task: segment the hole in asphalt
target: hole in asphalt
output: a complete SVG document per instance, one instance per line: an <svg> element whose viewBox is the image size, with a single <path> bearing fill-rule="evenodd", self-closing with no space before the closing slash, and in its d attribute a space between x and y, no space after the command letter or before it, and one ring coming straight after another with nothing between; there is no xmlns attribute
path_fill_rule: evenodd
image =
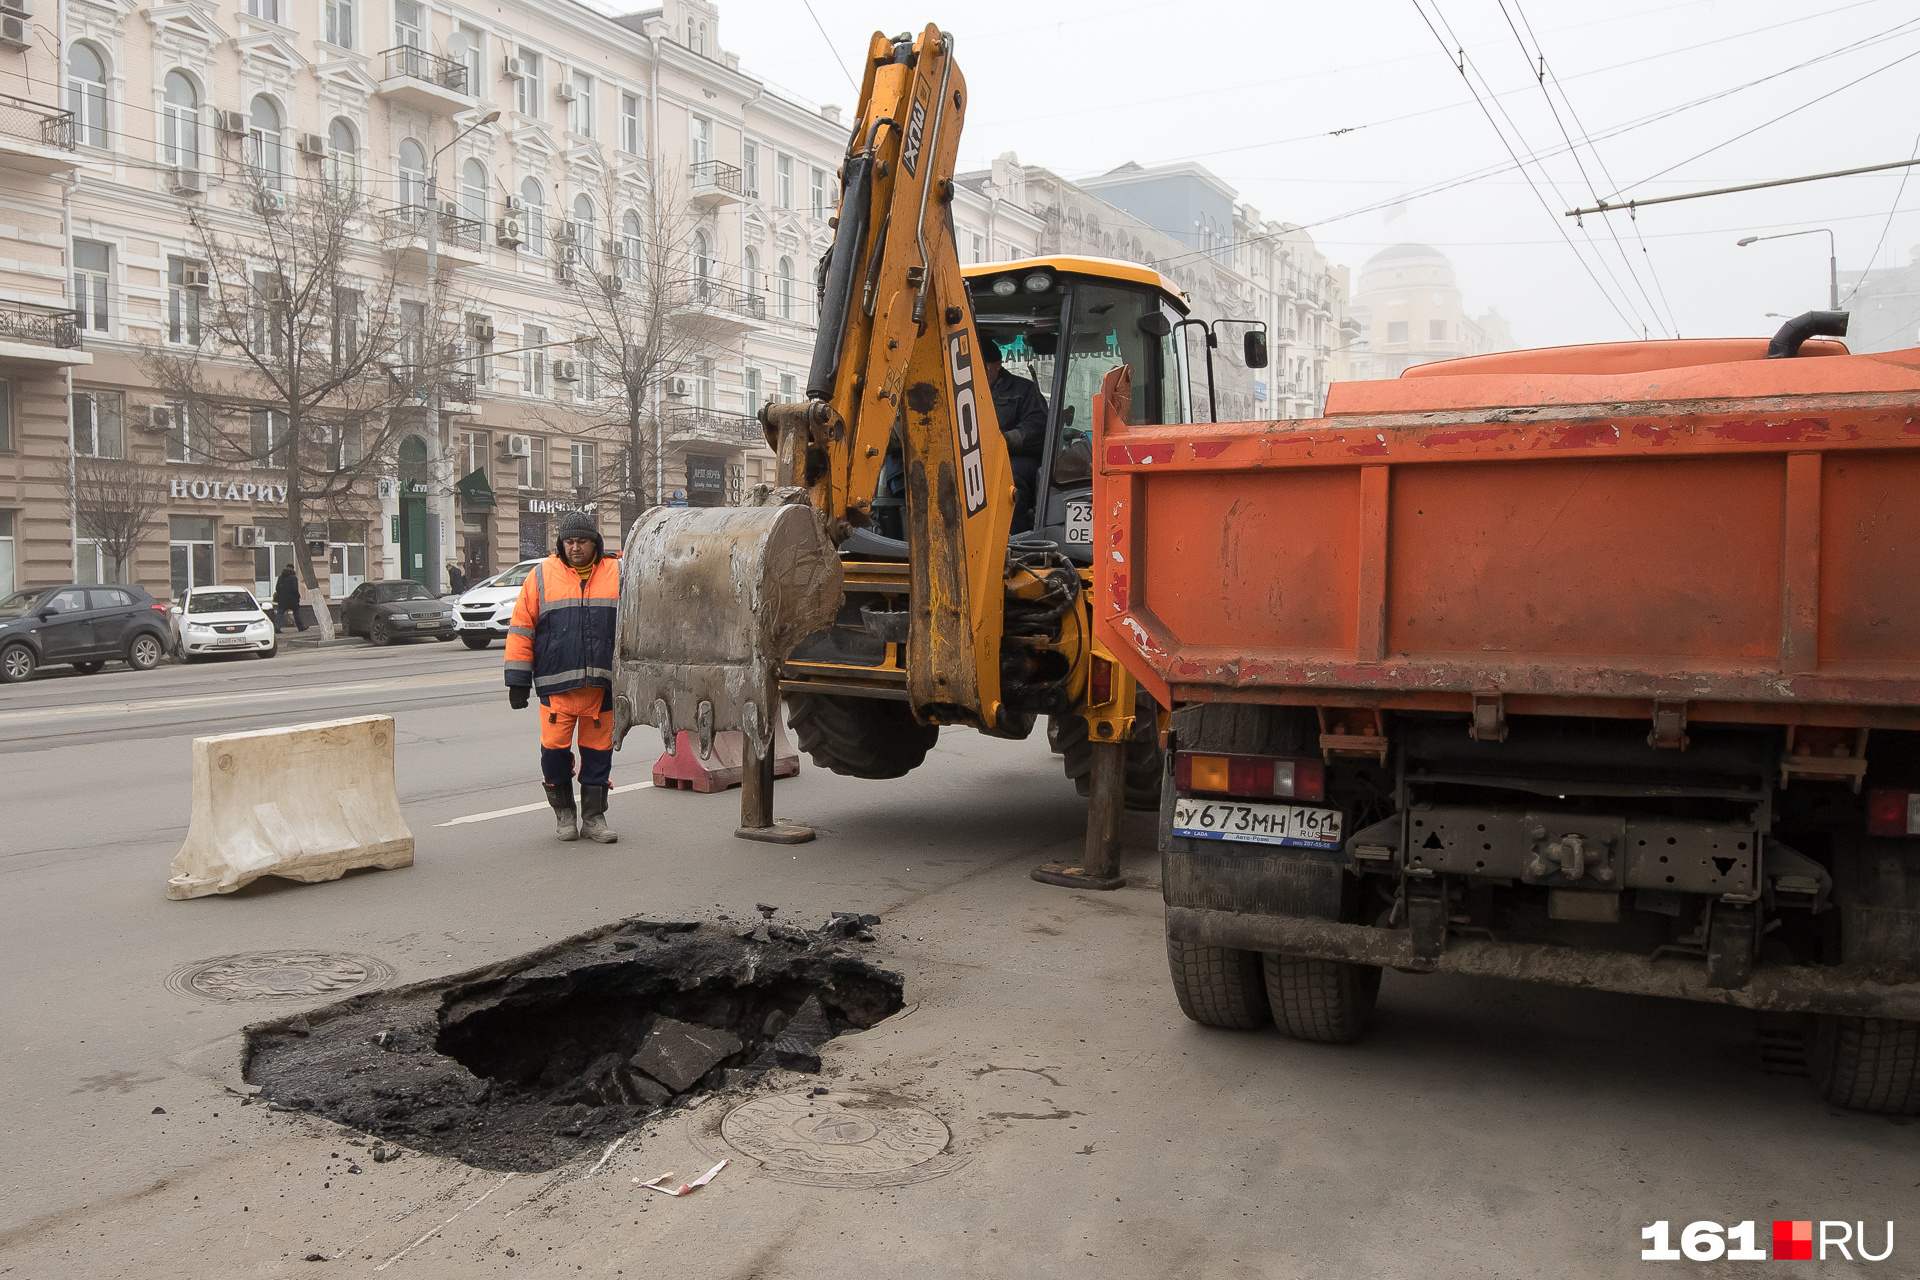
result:
<svg viewBox="0 0 1920 1280"><path fill-rule="evenodd" d="M870 917L840 917L818 932L762 922L747 932L728 925L631 921L468 974L350 999L247 1030L245 1075L267 1101L326 1117L373 1135L483 1168L537 1171L554 1167L639 1126L649 1117L713 1093L744 1089L775 1068L817 1073L820 1045L847 1030L868 1028L903 1007L901 978L867 963L841 943L862 936Z"/></svg>

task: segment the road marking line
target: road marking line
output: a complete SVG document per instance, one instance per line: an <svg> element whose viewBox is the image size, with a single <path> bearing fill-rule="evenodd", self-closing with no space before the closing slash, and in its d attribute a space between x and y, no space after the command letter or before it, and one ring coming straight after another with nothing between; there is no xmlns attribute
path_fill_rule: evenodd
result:
<svg viewBox="0 0 1920 1280"><path fill-rule="evenodd" d="M513 1177L517 1174L510 1171L502 1180L466 1208L458 1212L441 1224L433 1228L410 1245L375 1268L376 1272L383 1271L393 1263L436 1234L464 1213L476 1207Z"/></svg>
<svg viewBox="0 0 1920 1280"><path fill-rule="evenodd" d="M439 676L413 676L365 682L302 686L285 686L268 689L147 700L73 705L0 712L0 725L73 718L175 710L268 700L296 701L340 694L429 686L481 685L496 681L489 675L451 673Z"/></svg>
<svg viewBox="0 0 1920 1280"><path fill-rule="evenodd" d="M459 817L437 825L439 827L449 827L542 810L549 807L546 802L539 802ZM651 779L610 788L609 794L618 794L651 787Z"/></svg>

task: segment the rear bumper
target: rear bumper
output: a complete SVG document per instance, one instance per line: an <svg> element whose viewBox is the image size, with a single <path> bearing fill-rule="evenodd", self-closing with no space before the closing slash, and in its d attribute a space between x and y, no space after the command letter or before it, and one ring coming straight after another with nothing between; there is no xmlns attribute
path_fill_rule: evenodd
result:
<svg viewBox="0 0 1920 1280"><path fill-rule="evenodd" d="M1749 982L1738 990L1709 987L1705 964L1677 956L1653 960L1639 954L1589 950L1544 944L1451 938L1437 960L1415 957L1409 932L1319 919L1168 905L1168 937L1202 944L1420 971L1433 971L1682 999L1767 1011L1869 1016L1920 1021L1920 982L1879 982L1864 966L1787 966L1757 963Z"/></svg>

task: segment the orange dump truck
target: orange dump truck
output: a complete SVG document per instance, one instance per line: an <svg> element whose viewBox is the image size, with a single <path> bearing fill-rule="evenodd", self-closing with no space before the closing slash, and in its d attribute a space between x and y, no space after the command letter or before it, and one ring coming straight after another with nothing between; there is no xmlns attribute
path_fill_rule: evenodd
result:
<svg viewBox="0 0 1920 1280"><path fill-rule="evenodd" d="M1844 315L1812 312L1767 339L1651 342L1507 353L1417 367L1398 380L1335 385L1323 420L1126 427L1124 413L1097 414L1096 615L1100 636L1171 713L1161 824L1169 961L1183 1011L1204 1024L1252 1028L1271 1017L1298 1038L1348 1042L1365 1030L1383 969L1461 973L1746 1006L1803 1040L1811 1075L1832 1102L1898 1114L1920 1108L1920 350L1862 356L1809 334L1844 332Z"/></svg>

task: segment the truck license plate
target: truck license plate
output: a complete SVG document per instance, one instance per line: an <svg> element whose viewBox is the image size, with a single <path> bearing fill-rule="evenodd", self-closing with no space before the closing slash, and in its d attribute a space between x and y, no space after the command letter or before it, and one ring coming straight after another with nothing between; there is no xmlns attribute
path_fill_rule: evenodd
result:
<svg viewBox="0 0 1920 1280"><path fill-rule="evenodd" d="M1090 499L1071 499L1066 502L1065 543L1072 545L1091 545L1092 503Z"/></svg>
<svg viewBox="0 0 1920 1280"><path fill-rule="evenodd" d="M1248 803L1179 797L1174 802L1172 834L1193 838L1237 841L1328 849L1340 848L1342 817L1340 811L1288 805Z"/></svg>

